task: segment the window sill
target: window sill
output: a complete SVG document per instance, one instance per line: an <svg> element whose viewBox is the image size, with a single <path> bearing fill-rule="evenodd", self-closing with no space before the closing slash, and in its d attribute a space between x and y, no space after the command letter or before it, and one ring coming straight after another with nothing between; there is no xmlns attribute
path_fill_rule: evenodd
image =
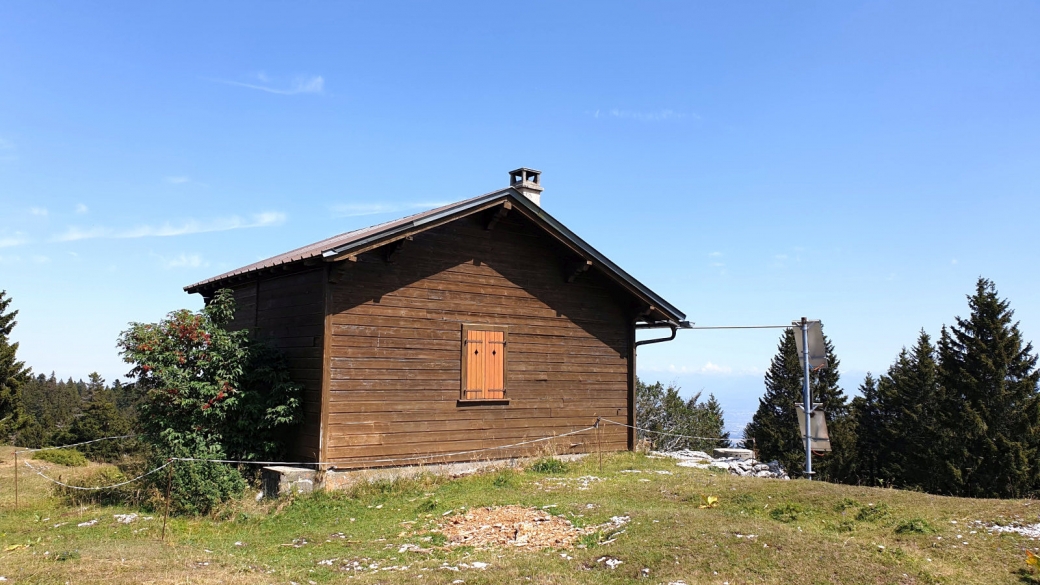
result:
<svg viewBox="0 0 1040 585"><path fill-rule="evenodd" d="M508 398L503 398L499 399L457 399L457 406L468 406L491 405L508 405L510 401Z"/></svg>

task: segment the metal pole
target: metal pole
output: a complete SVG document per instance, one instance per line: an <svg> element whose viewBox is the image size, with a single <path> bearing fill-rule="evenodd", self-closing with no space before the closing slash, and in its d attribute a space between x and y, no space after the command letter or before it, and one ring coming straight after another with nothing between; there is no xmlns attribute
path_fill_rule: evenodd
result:
<svg viewBox="0 0 1040 585"><path fill-rule="evenodd" d="M19 501L18 468L19 468L18 455L17 449L14 453L14 463L15 467L14 474L14 485L15 505L15 509L19 508L18 507Z"/></svg>
<svg viewBox="0 0 1040 585"><path fill-rule="evenodd" d="M805 468L806 477L811 481L813 473L812 468L812 451L811 422L812 409L810 379L809 349L808 334L808 322L806 318L802 317L800 325L803 340L804 366L803 391L806 433L805 438L806 459Z"/></svg>
<svg viewBox="0 0 1040 585"><path fill-rule="evenodd" d="M166 495L166 503L161 536L161 541L165 540L166 527L169 514L171 494L173 470L176 461L170 459L170 467L168 473Z"/></svg>
<svg viewBox="0 0 1040 585"><path fill-rule="evenodd" d="M597 445L599 464L599 472L602 473L603 465L602 435L602 429L600 425L601 419L602 418L598 418L595 425L596 429L597 441L598 445Z"/></svg>

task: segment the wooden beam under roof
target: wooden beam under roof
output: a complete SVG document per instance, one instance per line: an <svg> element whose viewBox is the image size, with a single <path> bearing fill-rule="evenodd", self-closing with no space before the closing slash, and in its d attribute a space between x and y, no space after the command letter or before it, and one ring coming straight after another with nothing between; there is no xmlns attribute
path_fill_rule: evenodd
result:
<svg viewBox="0 0 1040 585"><path fill-rule="evenodd" d="M407 242L412 240L412 236L407 236L387 245L384 258L387 263L393 263L405 246Z"/></svg>
<svg viewBox="0 0 1040 585"><path fill-rule="evenodd" d="M580 275L588 271L592 264L592 260L583 260L579 261L573 262L568 265L566 281L570 283L574 282Z"/></svg>
<svg viewBox="0 0 1040 585"><path fill-rule="evenodd" d="M512 208L512 204L506 200L492 216L486 226L486 230L492 230L498 222L506 217Z"/></svg>
<svg viewBox="0 0 1040 585"><path fill-rule="evenodd" d="M347 272L354 266L356 265L358 259L356 255L348 255L341 260L337 265L332 268L329 274L328 283L337 284L345 277Z"/></svg>

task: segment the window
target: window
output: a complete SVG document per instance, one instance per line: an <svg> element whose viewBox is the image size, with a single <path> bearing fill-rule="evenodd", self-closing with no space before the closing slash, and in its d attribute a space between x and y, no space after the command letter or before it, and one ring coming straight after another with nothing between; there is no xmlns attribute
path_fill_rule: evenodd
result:
<svg viewBox="0 0 1040 585"><path fill-rule="evenodd" d="M462 400L506 400L506 356L507 332L505 328L483 325L462 325Z"/></svg>

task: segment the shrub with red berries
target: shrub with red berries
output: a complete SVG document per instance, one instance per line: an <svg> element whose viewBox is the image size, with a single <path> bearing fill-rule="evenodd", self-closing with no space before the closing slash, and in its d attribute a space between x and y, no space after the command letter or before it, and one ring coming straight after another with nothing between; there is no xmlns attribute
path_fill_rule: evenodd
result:
<svg viewBox="0 0 1040 585"><path fill-rule="evenodd" d="M250 339L247 331L232 331L227 328L234 314L234 299L230 290L221 290L202 311L177 310L158 323L133 323L121 334L119 345L124 360L134 366L128 375L136 379L136 387L144 396L140 419L146 438L158 458L181 457L246 460L276 460L284 455L286 431L300 420L300 387L292 382L282 356L272 349ZM241 488L240 481L227 480L228 488L217 489L206 499L219 503ZM183 483L189 484L214 475L214 470L184 474ZM181 507L184 511L205 513L212 505L183 501ZM205 486L184 485L184 497L189 498ZM178 463L178 472L189 467Z"/></svg>

